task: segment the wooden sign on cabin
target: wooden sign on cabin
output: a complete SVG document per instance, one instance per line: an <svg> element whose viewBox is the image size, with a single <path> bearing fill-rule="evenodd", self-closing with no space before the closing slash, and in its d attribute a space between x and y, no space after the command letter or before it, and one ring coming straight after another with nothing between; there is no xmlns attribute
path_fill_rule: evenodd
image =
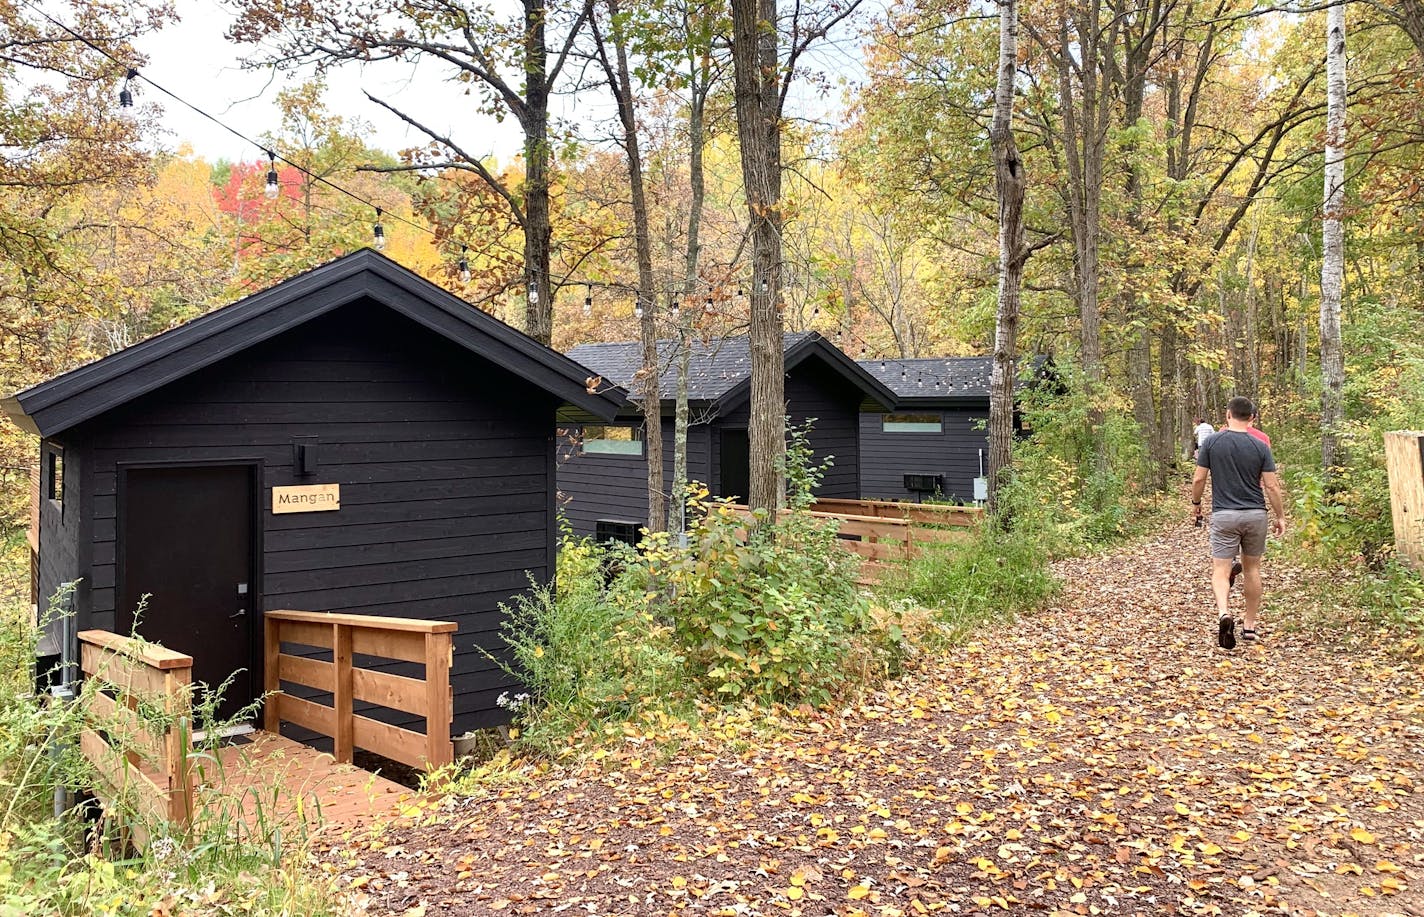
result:
<svg viewBox="0 0 1424 917"><path fill-rule="evenodd" d="M272 510L273 514L333 511L340 509L340 485L336 483L325 484L290 486L273 486L272 491Z"/></svg>

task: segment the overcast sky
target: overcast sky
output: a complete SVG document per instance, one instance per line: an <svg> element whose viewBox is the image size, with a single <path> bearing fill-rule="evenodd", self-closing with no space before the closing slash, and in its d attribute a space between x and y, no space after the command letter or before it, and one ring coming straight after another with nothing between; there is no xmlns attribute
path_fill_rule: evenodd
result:
<svg viewBox="0 0 1424 917"><path fill-rule="evenodd" d="M240 56L253 50L251 46L236 45L224 37L233 16L215 0L176 0L180 21L136 42L149 61L141 71L148 78L253 139L279 126L275 95L293 76L242 69ZM362 90L388 100L435 129L446 130L473 153L512 157L520 148L519 129L511 118L502 123L471 114L471 100L444 79L445 74L433 64L418 65L386 63L360 67L350 66L328 75L326 103L329 111L367 122L373 130L366 138L369 145L393 152L422 142L423 136L366 99ZM257 160L263 152L149 87L140 86L143 102L155 102L163 108L164 146L173 150L185 143L206 160Z"/></svg>
<svg viewBox="0 0 1424 917"><path fill-rule="evenodd" d="M274 97L295 76L242 69L240 56L254 52L251 46L236 45L224 37L233 17L217 0L175 0L180 21L136 42L149 61L141 70L145 76L254 140L279 126ZM362 91L389 100L435 130L444 131L473 154L492 154L507 161L521 150L519 126L511 117L501 122L472 113L474 104L459 85L447 81L448 70L433 61L420 64L386 62L362 67L347 66L328 75L326 103L329 111L365 121L372 129L366 138L368 145L392 152L424 142L423 136L365 98ZM156 103L163 109L164 147L175 150L185 143L206 160L260 160L262 151L149 87L139 85L140 101ZM858 41L849 37L820 49L816 63L835 83L860 73ZM802 80L791 100L797 114L822 120L838 118L842 101L839 87L827 93ZM559 96L550 102L556 117L570 118L576 115L571 97ZM590 111L607 113L605 103L591 103L585 96L576 113L587 121Z"/></svg>

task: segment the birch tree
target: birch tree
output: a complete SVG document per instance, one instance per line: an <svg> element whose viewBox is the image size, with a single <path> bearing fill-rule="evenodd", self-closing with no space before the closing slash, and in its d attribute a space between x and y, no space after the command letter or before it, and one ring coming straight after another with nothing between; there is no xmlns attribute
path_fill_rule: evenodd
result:
<svg viewBox="0 0 1424 917"><path fill-rule="evenodd" d="M999 59L994 114L990 131L999 211L999 269L995 339L990 393L988 510L991 516L999 511L998 495L1012 461L1012 437L1014 370L1017 347L1017 330L1025 253L1025 231L1023 217L1025 176L1012 128L1014 92L1018 64L1017 55L1018 22L1016 0L999 0Z"/></svg>
<svg viewBox="0 0 1424 917"><path fill-rule="evenodd" d="M666 491L664 485L660 377L656 319L656 295L647 199L638 131L636 105L628 59L628 42L618 0L606 0L609 33L606 41L597 15L590 15L597 56L605 72L618 112L629 179L638 279L637 297L643 363L636 386L642 395L647 466L648 528L652 531L662 531L666 515Z"/></svg>
<svg viewBox="0 0 1424 917"><path fill-rule="evenodd" d="M1320 311L1320 328L1322 383L1321 405L1322 465L1327 475L1339 461L1338 429L1342 419L1343 358L1340 336L1341 306L1343 287L1344 244L1341 214L1344 202L1344 144L1346 137L1346 65L1345 8L1343 2L1336 2L1327 11L1327 117L1325 139L1323 226L1323 248Z"/></svg>

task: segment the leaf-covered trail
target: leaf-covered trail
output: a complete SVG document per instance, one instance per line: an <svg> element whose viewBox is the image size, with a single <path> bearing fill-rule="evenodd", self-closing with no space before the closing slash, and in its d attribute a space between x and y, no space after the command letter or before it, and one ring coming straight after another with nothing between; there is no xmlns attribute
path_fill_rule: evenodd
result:
<svg viewBox="0 0 1424 917"><path fill-rule="evenodd" d="M1220 652L1208 598L1204 535L1186 527L1111 556L1060 563L1066 589L1057 607L1019 624L997 628L847 710L798 721L784 738L743 752L705 747L660 763L624 761L620 769L580 776L544 777L449 806L430 823L396 828L372 849L346 848L331 861L365 893L373 913L458 914L511 913L881 915L1007 911L1082 914L1424 914L1424 720L1417 670L1376 650L1345 652L1265 623L1265 645ZM1267 590L1291 577L1267 561Z"/></svg>

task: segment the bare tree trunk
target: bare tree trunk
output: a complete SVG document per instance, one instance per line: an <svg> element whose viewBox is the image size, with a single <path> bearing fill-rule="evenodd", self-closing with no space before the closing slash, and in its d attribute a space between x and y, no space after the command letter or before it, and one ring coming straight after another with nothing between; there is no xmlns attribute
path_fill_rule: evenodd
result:
<svg viewBox="0 0 1424 917"><path fill-rule="evenodd" d="M590 17L599 54L612 90L623 131L629 177L639 282L637 297L642 316L640 324L643 364L638 376L644 417L648 504L647 525L650 531L663 531L667 515L664 479L660 383L660 362L657 344L655 281L652 262L652 245L637 125L637 116L618 0L607 0L610 36L614 57L611 61L596 17Z"/></svg>
<svg viewBox="0 0 1424 917"><path fill-rule="evenodd" d="M1336 2L1327 12L1327 116L1325 149L1323 224L1323 247L1320 316L1322 387L1321 405L1322 465L1327 476L1341 460L1338 436L1342 419L1343 357L1340 334L1343 287L1344 241L1341 217L1344 201L1344 145L1346 137L1346 47L1344 2Z"/></svg>
<svg viewBox="0 0 1424 917"><path fill-rule="evenodd" d="M1101 203L1105 152L1111 111L1101 73L1103 49L1111 50L1113 42L1103 31L1099 6L1095 0L1084 0L1076 16L1065 10L1060 17L1056 55L1062 120L1064 159L1068 174L1069 222L1074 245L1074 294L1080 317L1079 347L1089 400L1089 424L1096 472L1105 474L1108 464L1104 425L1103 386L1105 377L1101 331L1099 259Z"/></svg>
<svg viewBox="0 0 1424 917"><path fill-rule="evenodd" d="M525 28L526 107L524 155L526 172L523 193L525 201L524 226L525 271L527 292L525 332L547 346L552 339L553 294L550 271L552 227L550 205L548 119L549 82L547 70L548 56L545 25L546 17L545 0L524 0Z"/></svg>
<svg viewBox="0 0 1424 917"><path fill-rule="evenodd" d="M783 323L777 306L781 291L782 251L780 89L776 0L732 0L732 53L734 68L734 96L744 185L750 224L752 272L750 303L751 396L749 430L750 464L750 507L774 511L784 500L785 417Z"/></svg>
<svg viewBox="0 0 1424 917"><path fill-rule="evenodd" d="M1016 0L999 0L999 56L994 115L990 133L999 206L999 273L994 354L991 378L989 432L988 511L992 517L999 512L999 488L1008 482L1012 459L1014 399L1013 395L1020 294L1026 253L1023 208L1026 179L1012 129L1013 100L1017 68L1018 21Z"/></svg>

